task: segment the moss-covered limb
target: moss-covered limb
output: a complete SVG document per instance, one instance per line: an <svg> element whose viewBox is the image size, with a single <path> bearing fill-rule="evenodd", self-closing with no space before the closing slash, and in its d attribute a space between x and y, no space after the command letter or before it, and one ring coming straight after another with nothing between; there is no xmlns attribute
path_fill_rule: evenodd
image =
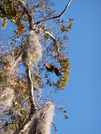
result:
<svg viewBox="0 0 101 134"><path fill-rule="evenodd" d="M2 94L0 94L0 104L3 108L3 110L7 110L6 109L11 107L12 106L12 102L14 98L15 94L14 95L14 90L10 88L6 88L6 86L4 90L2 90Z"/></svg>
<svg viewBox="0 0 101 134"><path fill-rule="evenodd" d="M53 103L49 101L46 101L42 108L40 112L39 117L34 119L30 129L29 134L37 134L35 133L40 134L50 134L51 127L52 121L54 114L54 107L55 107Z"/></svg>

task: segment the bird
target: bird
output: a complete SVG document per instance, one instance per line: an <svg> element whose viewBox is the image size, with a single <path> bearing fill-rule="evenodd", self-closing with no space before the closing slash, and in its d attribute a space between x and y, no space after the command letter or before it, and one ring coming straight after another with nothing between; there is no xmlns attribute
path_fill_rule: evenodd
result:
<svg viewBox="0 0 101 134"><path fill-rule="evenodd" d="M55 74L59 77L61 74L60 70L57 68L55 68Z"/></svg>
<svg viewBox="0 0 101 134"><path fill-rule="evenodd" d="M47 65L47 63L46 61L44 65L47 70L47 71L54 72L55 72L55 74L59 77L61 74L60 70L53 65L51 64Z"/></svg>
<svg viewBox="0 0 101 134"><path fill-rule="evenodd" d="M54 65L50 64L48 66L46 61L44 65L47 70L51 72L54 72L55 68Z"/></svg>

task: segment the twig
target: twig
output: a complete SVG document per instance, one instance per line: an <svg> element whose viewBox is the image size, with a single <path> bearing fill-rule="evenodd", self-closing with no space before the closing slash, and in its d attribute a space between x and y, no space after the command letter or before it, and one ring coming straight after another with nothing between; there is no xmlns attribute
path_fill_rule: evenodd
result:
<svg viewBox="0 0 101 134"><path fill-rule="evenodd" d="M42 20L38 21L39 22L33 23L35 24L33 25L38 24L42 22L45 22L46 21L55 19L61 17L65 12L69 6L72 0L69 0L69 1L66 6L64 10L58 15L53 17Z"/></svg>

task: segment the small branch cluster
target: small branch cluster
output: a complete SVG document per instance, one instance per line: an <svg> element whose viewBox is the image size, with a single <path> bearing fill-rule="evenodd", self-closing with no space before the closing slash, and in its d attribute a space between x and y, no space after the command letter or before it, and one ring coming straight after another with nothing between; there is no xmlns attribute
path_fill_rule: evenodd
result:
<svg viewBox="0 0 101 134"><path fill-rule="evenodd" d="M27 14L30 27L31 30L33 27L33 17L30 13L30 12L26 6L25 5L24 1L22 0L18 0L19 3L23 9L26 14Z"/></svg>

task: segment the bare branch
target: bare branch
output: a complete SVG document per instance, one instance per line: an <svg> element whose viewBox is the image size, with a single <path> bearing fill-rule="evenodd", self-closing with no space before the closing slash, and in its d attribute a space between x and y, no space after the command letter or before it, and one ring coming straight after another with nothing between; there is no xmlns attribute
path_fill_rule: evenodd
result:
<svg viewBox="0 0 101 134"><path fill-rule="evenodd" d="M29 87L29 98L31 105L30 114L34 114L37 109L34 99L33 92L33 82L31 76L31 71L28 69L26 70L27 76Z"/></svg>
<svg viewBox="0 0 101 134"><path fill-rule="evenodd" d="M69 6L72 0L69 0L69 1L66 6L64 10L57 16L52 17L47 19L38 21L39 22L33 23L35 24L33 25L38 24L42 22L45 22L46 21L55 19L61 17L65 12Z"/></svg>
<svg viewBox="0 0 101 134"><path fill-rule="evenodd" d="M54 42L56 42L56 40L54 36L50 33L47 31L44 32L49 35Z"/></svg>
<svg viewBox="0 0 101 134"><path fill-rule="evenodd" d="M53 40L57 50L58 56L60 54L59 49L57 45L55 37L49 32L47 31L44 32L49 35L52 40Z"/></svg>

